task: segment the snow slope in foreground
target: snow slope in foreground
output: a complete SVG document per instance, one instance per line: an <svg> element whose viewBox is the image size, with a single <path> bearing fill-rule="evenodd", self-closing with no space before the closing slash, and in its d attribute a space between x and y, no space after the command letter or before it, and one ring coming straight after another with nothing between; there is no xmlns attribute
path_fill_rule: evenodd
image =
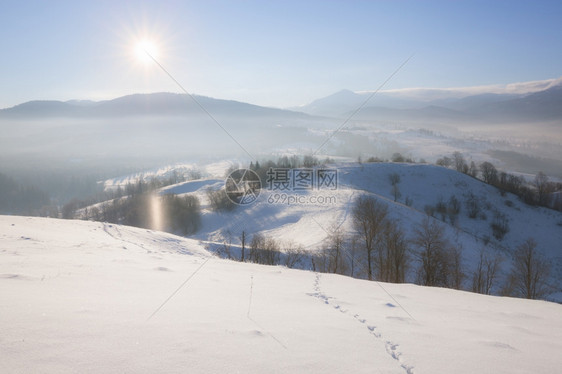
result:
<svg viewBox="0 0 562 374"><path fill-rule="evenodd" d="M0 216L0 361L3 373L111 372L165 373L405 373L554 373L562 368L562 306L547 302L485 296L450 290L406 285L382 284L337 276L226 261L212 257L195 241L157 232L92 222Z"/></svg>

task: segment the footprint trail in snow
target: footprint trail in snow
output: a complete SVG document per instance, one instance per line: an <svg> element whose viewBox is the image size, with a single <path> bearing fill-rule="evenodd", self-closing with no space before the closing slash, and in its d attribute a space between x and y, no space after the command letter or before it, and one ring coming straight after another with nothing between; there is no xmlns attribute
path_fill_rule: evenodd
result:
<svg viewBox="0 0 562 374"><path fill-rule="evenodd" d="M363 318L358 314L351 315L348 310L343 308L342 306L338 304L336 299L323 293L320 286L321 275L317 273L313 284L314 292L308 295L315 297L343 314L350 315L359 323L365 326L370 334L376 338L384 342L386 351L393 359L397 361L407 374L414 374L414 368L406 363L402 359L402 354L398 349L399 345L389 340L384 339L381 334L377 329L375 325L369 324L367 320Z"/></svg>

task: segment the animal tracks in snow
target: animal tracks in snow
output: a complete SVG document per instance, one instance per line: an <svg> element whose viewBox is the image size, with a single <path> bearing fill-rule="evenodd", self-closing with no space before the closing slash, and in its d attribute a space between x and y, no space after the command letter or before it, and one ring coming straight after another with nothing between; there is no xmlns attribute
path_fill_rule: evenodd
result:
<svg viewBox="0 0 562 374"><path fill-rule="evenodd" d="M365 326L369 332L371 334L377 338L384 341L386 351L393 359L397 361L407 374L414 374L413 367L404 363L401 357L402 353L398 349L399 345L389 340L384 340L381 334L375 325L369 324L367 320L358 314L353 314L352 317L359 323ZM317 272L313 285L314 292L307 295L320 299L325 304L330 306L343 314L348 314L349 310L342 307L335 298L329 296L322 292L320 285L321 275ZM390 303L386 305L390 307L396 307Z"/></svg>

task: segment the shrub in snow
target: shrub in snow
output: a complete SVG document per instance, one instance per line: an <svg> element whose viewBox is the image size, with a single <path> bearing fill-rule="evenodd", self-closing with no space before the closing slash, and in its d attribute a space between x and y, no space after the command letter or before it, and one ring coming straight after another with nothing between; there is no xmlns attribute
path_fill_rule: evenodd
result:
<svg viewBox="0 0 562 374"><path fill-rule="evenodd" d="M494 218L490 225L491 226L493 235L496 239L501 241L509 231L509 225L507 217L502 213L497 210L494 214Z"/></svg>

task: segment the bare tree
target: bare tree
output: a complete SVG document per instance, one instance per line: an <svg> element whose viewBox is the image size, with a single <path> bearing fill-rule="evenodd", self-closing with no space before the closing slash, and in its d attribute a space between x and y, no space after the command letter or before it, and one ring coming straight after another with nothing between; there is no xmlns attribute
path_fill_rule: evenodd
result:
<svg viewBox="0 0 562 374"><path fill-rule="evenodd" d="M320 250L315 253L311 255L312 269L313 271L323 273L328 273L330 264L329 261L329 257L326 248L321 248Z"/></svg>
<svg viewBox="0 0 562 374"><path fill-rule="evenodd" d="M436 220L427 217L414 229L414 237L412 240L413 245L421 250L416 254L422 264L419 270L419 280L422 285L433 286L447 286L449 275L449 262L447 258L447 250L450 246L448 241L445 237L443 227L438 224Z"/></svg>
<svg viewBox="0 0 562 374"><path fill-rule="evenodd" d="M467 210L468 217L474 219L475 219L480 215L481 211L480 202L478 198L471 192L469 192L468 196L465 202Z"/></svg>
<svg viewBox="0 0 562 374"><path fill-rule="evenodd" d="M216 212L229 211L233 210L236 206L230 199L227 194L225 188L215 190L210 187L206 188L206 194L208 199L210 203L211 209Z"/></svg>
<svg viewBox="0 0 562 374"><path fill-rule="evenodd" d="M544 206L548 206L550 202L550 195L554 189L552 185L549 182L548 176L541 171L535 176L534 182L534 186L536 187L537 194L538 204Z"/></svg>
<svg viewBox="0 0 562 374"><path fill-rule="evenodd" d="M317 158L313 155L305 155L303 159L303 166L306 168L310 168L318 165L319 163Z"/></svg>
<svg viewBox="0 0 562 374"><path fill-rule="evenodd" d="M453 160L455 168L458 172L467 173L468 173L469 168L463 156L460 152L456 151L453 154Z"/></svg>
<svg viewBox="0 0 562 374"><path fill-rule="evenodd" d="M338 228L339 229L333 229L331 234L329 235L328 240L324 249L324 253L326 257L325 271L330 273L345 274L346 268L344 241L344 236L342 231Z"/></svg>
<svg viewBox="0 0 562 374"><path fill-rule="evenodd" d="M373 281L373 253L383 239L383 232L385 228L388 211L387 206L370 196L362 195L356 200L352 211L354 227L362 239L367 258L367 267L368 265L367 278Z"/></svg>
<svg viewBox="0 0 562 374"><path fill-rule="evenodd" d="M283 246L283 250L285 258L285 266L289 268L294 268L298 266L305 257L306 252L301 245L297 246L292 242L288 242Z"/></svg>
<svg viewBox="0 0 562 374"><path fill-rule="evenodd" d="M498 179L498 174L497 170L494 165L487 161L480 164L480 171L481 171L484 182L488 184L496 184Z"/></svg>
<svg viewBox="0 0 562 374"><path fill-rule="evenodd" d="M439 159L436 161L436 165L441 166L447 168L451 165L453 161L448 157L447 156L443 156L445 157Z"/></svg>
<svg viewBox="0 0 562 374"><path fill-rule="evenodd" d="M262 263L262 248L264 247L265 243L265 238L262 234L257 233L253 235L250 245L249 261L251 262L258 263Z"/></svg>
<svg viewBox="0 0 562 374"><path fill-rule="evenodd" d="M529 238L517 248L514 259L512 275L516 291L522 296L529 299L536 299L542 297L547 293L548 289L545 282L549 275L549 266L547 262L538 252L536 248L537 244L534 239Z"/></svg>
<svg viewBox="0 0 562 374"><path fill-rule="evenodd" d="M223 245L218 247L217 249L217 253L220 257L228 259L232 259L232 250L231 252L232 246L232 235L228 232L223 242Z"/></svg>
<svg viewBox="0 0 562 374"><path fill-rule="evenodd" d="M490 294L495 282L497 278L497 274L502 259L498 256L492 256L487 253L486 252L485 248L481 248L479 255L479 260L476 268L473 274L472 283L472 291L483 294Z"/></svg>
<svg viewBox="0 0 562 374"><path fill-rule="evenodd" d="M472 177L476 178L478 173L478 170L474 161L471 161L468 171L468 175L472 176Z"/></svg>
<svg viewBox="0 0 562 374"><path fill-rule="evenodd" d="M458 214L460 213L461 209L461 204L459 200L453 195L451 195L446 208L450 223L453 225L456 225Z"/></svg>
<svg viewBox="0 0 562 374"><path fill-rule="evenodd" d="M241 256L240 261L243 262L245 261L245 256L246 238L246 232L243 230L240 237L241 245Z"/></svg>
<svg viewBox="0 0 562 374"><path fill-rule="evenodd" d="M389 180L392 185L399 183L400 183L401 179L399 174L397 173L393 173L388 175L389 179Z"/></svg>
<svg viewBox="0 0 562 374"><path fill-rule="evenodd" d="M394 197L394 201L396 202L402 195L400 189L399 190L398 184L396 184L392 186L392 190L391 191Z"/></svg>
<svg viewBox="0 0 562 374"><path fill-rule="evenodd" d="M400 175L396 173L391 173L393 174L389 174L389 180L391 184L392 188L391 191L394 197L394 201L397 201L398 198L401 197L401 193L398 186L401 180Z"/></svg>
<svg viewBox="0 0 562 374"><path fill-rule="evenodd" d="M462 246L453 246L449 248L449 271L450 277L449 286L455 289L462 289L462 285L465 278L465 274L462 259Z"/></svg>
<svg viewBox="0 0 562 374"><path fill-rule="evenodd" d="M404 283L406 271L408 264L408 244L404 232L397 221L388 221L388 224L384 232L384 239L383 246L385 247L379 249L379 261L378 265L379 269L379 279L387 282L400 283Z"/></svg>
<svg viewBox="0 0 562 374"><path fill-rule="evenodd" d="M507 216L499 211L494 211L494 218L490 225L493 235L496 239L501 241L510 230L509 223Z"/></svg>
<svg viewBox="0 0 562 374"><path fill-rule="evenodd" d="M268 236L265 240L264 247L262 248L263 254L263 263L267 265L278 265L280 262L280 247L276 240Z"/></svg>
<svg viewBox="0 0 562 374"><path fill-rule="evenodd" d="M393 153L393 154L391 158L391 161L397 163L406 162L406 160L402 154L397 152Z"/></svg>
<svg viewBox="0 0 562 374"><path fill-rule="evenodd" d="M349 275L352 277L358 277L356 269L360 262L360 251L359 238L356 236L352 236L349 242L349 246L347 248L349 271Z"/></svg>

